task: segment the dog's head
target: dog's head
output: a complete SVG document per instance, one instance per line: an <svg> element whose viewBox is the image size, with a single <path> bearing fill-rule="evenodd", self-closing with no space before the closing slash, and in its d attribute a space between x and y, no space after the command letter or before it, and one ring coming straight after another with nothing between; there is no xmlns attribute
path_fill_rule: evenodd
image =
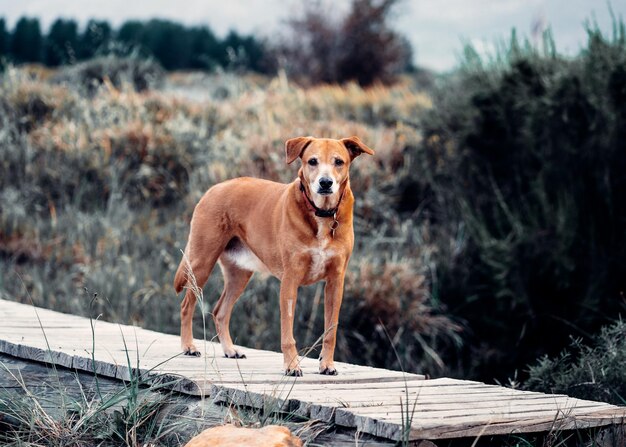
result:
<svg viewBox="0 0 626 447"><path fill-rule="evenodd" d="M320 208L331 208L336 206L348 179L350 163L358 156L363 153L373 155L374 151L363 143L358 137L354 136L339 140L322 138L306 137L300 137L287 140L285 145L286 161L288 165L298 158L302 158L302 165L299 172L300 179L311 199Z"/></svg>

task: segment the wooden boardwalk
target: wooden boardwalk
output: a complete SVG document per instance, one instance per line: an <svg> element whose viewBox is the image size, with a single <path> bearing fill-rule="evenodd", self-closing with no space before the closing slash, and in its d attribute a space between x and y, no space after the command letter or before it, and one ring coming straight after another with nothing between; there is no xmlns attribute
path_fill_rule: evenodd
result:
<svg viewBox="0 0 626 447"><path fill-rule="evenodd" d="M176 379L174 388L184 393L206 397L218 402L232 403L260 408L280 409L303 416L326 421L392 440L401 440L408 410L412 414L408 434L410 439L441 439L573 429L622 424L626 415L626 408L559 395L520 391L477 382L444 378L425 381L423 376L337 362L338 376L324 376L317 374L317 361L306 357L301 361L304 377L294 378L282 376L282 354L262 350L244 349L248 359L236 360L223 358L219 344L208 342L204 345L205 355L201 358L182 356L178 337L134 327L93 320L94 333L89 319L7 301L0 299L0 352L21 358L52 363L67 367L125 380L138 373L164 380Z"/></svg>

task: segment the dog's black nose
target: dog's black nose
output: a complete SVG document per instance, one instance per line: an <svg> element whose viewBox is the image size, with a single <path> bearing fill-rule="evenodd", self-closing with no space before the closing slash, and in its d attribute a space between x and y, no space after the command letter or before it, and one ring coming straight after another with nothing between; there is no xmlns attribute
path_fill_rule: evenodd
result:
<svg viewBox="0 0 626 447"><path fill-rule="evenodd" d="M333 183L333 180L329 178L324 177L319 180L319 182L320 188L323 190L328 190L332 187Z"/></svg>

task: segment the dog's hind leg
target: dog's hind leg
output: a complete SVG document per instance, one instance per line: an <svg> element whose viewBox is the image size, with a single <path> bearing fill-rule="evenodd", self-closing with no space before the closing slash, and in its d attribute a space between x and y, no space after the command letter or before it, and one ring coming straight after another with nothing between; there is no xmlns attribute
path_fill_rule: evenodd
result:
<svg viewBox="0 0 626 447"><path fill-rule="evenodd" d="M197 260L188 261L184 258L182 262L187 263L186 269L188 278L186 281L186 289L184 298L181 303L181 346L185 355L200 356L201 354L193 343L193 317L197 299L202 297L202 289L206 282L215 264L218 255L211 259L201 258Z"/></svg>
<svg viewBox="0 0 626 447"><path fill-rule="evenodd" d="M200 356L202 354L198 350L193 342L193 330L192 328L194 311L197 299L195 294L198 293L190 288L185 291L185 296L181 303L181 345L184 355Z"/></svg>
<svg viewBox="0 0 626 447"><path fill-rule="evenodd" d="M235 349L230 335L229 326L232 311L235 304L243 292L253 272L239 267L231 260L226 256L222 256L218 262L222 270L224 281L224 289L220 297L213 310L213 317L216 328L217 334L226 357L233 358L245 358L244 354Z"/></svg>
<svg viewBox="0 0 626 447"><path fill-rule="evenodd" d="M230 237L226 231L207 231L207 229L217 228L201 216L196 219L194 215L187 247L176 276L175 285L177 292L186 287L185 296L181 303L181 344L183 352L187 355L200 356L200 353L193 342L193 317L197 299L201 297L202 289L224 249Z"/></svg>

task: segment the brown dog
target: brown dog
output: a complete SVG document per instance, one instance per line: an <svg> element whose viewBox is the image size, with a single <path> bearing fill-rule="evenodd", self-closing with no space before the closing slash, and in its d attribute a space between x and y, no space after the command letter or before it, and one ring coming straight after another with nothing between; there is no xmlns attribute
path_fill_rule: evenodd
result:
<svg viewBox="0 0 626 447"><path fill-rule="evenodd" d="M224 289L213 311L214 322L225 356L233 358L244 358L243 354L235 349L229 333L229 323L233 306L242 293L254 271L270 273L280 280L281 349L283 353L285 374L302 376L293 333L293 323L298 287L324 280L324 312L325 328L319 368L321 374L337 375L333 360L339 311L342 301L345 271L353 248L353 197L349 181L349 165L360 153L375 154L355 136L341 140L300 137L286 141L286 162L290 165L298 156L303 160L297 179L288 185L254 178L238 178L215 185L206 192L194 210L185 255L176 273L174 284L178 293L188 284L188 264L199 287L203 287L215 265L218 261L224 275ZM192 321L196 300L195 294L189 287L181 304L181 339L183 352L189 355L201 355L193 344Z"/></svg>

